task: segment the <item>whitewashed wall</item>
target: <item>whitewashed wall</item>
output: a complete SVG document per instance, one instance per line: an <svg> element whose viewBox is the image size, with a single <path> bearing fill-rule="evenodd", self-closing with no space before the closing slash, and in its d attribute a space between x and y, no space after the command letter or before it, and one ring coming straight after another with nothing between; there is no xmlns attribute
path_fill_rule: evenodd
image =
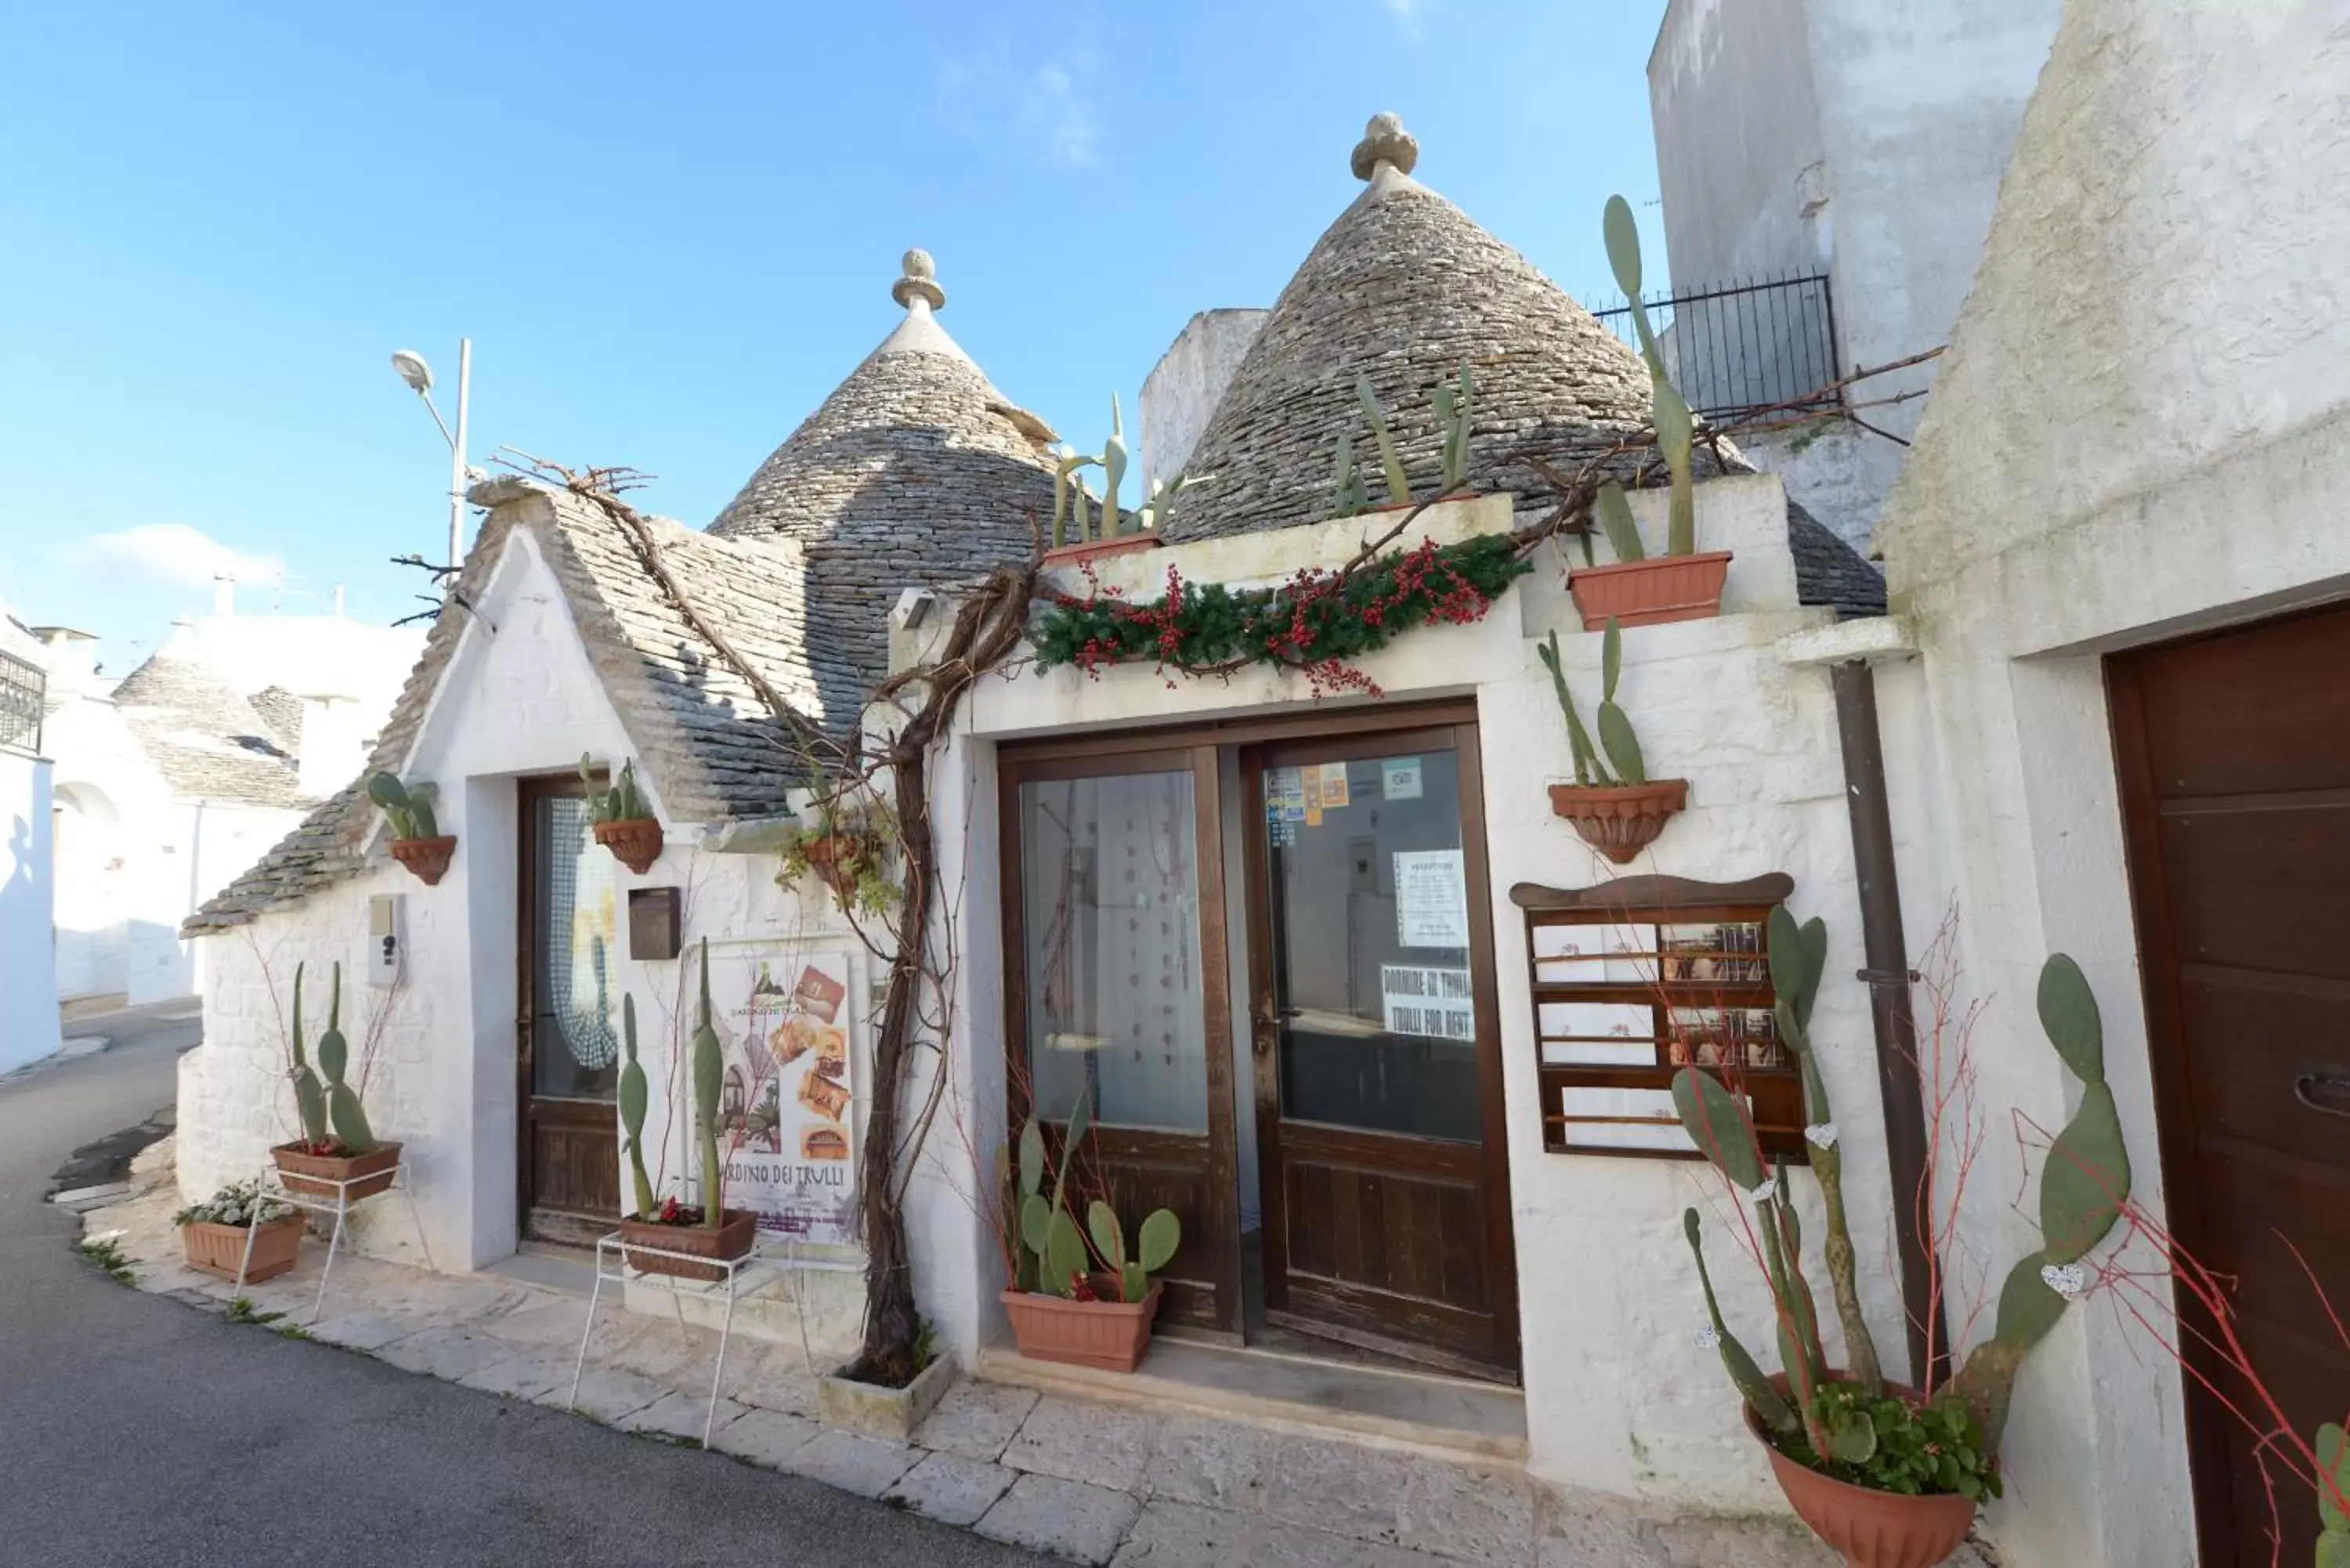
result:
<svg viewBox="0 0 2350 1568"><path fill-rule="evenodd" d="M2022 130L1979 273L1913 456L1880 531L1897 608L1911 617L1923 658L1909 674L1932 743L1906 749L1918 768L1896 773L1903 821L1930 825L1930 844L1905 861L1913 925L1950 898L1961 905L1968 993L1991 1002L1976 1044L1991 1103L2056 1126L2073 1097L2030 1012L2033 981L2047 951L2068 950L2083 962L2106 1015L2108 1069L2134 1153L2136 1195L2161 1212L2145 1029L2100 661L2102 653L2350 594L2350 315L2334 305L2350 293L2350 124L2341 112L2350 46L2335 8L2265 0L2219 8L2176 0L2073 0ZM2163 1355L2106 1313L2074 1311L2024 1366L2006 1447L2015 1489L1985 1521L2012 1561L2172 1567L2195 1561L2178 1379ZM1993 1138L1971 1241L2002 1261L2033 1243L2007 1206L2019 1179L2008 1139Z"/></svg>
<svg viewBox="0 0 2350 1568"><path fill-rule="evenodd" d="M59 1044L52 919L53 890L51 764L47 759L0 751L0 1075L55 1053Z"/></svg>
<svg viewBox="0 0 2350 1568"><path fill-rule="evenodd" d="M1514 879L1584 887L1617 874L1550 812L1545 787L1572 774L1563 723L1535 644L1555 628L1579 690L1596 689L1600 636L1581 632L1554 566L1522 583L1479 626L1419 629L1362 664L1393 701L1473 694L1479 707L1490 848L1532 1469L1546 1479L1712 1508L1781 1506L1716 1356L1692 1344L1705 1312L1679 1229L1681 1210L1718 1191L1695 1165L1544 1153L1521 911L1506 898ZM1655 774L1690 779L1690 805L1638 865L1623 868L1728 881L1783 869L1795 877L1794 909L1827 918L1833 943L1815 1031L1843 1127L1867 1306L1883 1345L1900 1344L1881 1128L1865 996L1846 977L1860 965L1848 827L1827 676L1783 667L1773 646L1780 636L1825 624L1828 612L1797 608L1778 482L1757 475L1700 487L1700 532L1735 554L1721 618L1628 632L1621 691ZM993 753L998 739L1113 724L1164 723L1302 708L1303 683L1255 669L1223 681L1168 680L1145 668L991 678L975 691L937 786L941 821L965 824L944 868L965 929L952 1104L989 1151L1002 1134L1003 1084ZM969 1156L934 1148L917 1267L926 1309L966 1355L998 1334L994 1244L971 1218ZM1101 564L1101 576L1149 596L1172 560L1194 581L1288 576L1317 535L1313 528L1202 542ZM1427 532L1440 541L1507 524L1506 502L1492 499L1430 511ZM1764 1293L1721 1247L1717 1262L1727 1308L1766 1340ZM1324 525L1319 552L1341 559L1363 530L1360 521ZM1637 498L1645 525L1661 535L1660 495Z"/></svg>
<svg viewBox="0 0 2350 1568"><path fill-rule="evenodd" d="M322 1008L328 966L344 964L347 1033L357 1056L378 1009L389 1008L365 1096L378 1135L405 1141L432 1266L461 1272L504 1258L515 1247L518 777L573 772L583 751L611 763L632 753L532 534L515 528L403 774L440 784L440 826L460 840L454 862L438 887L427 888L376 846L368 874L202 942L213 983L205 1003L206 1043L181 1063L180 1186L191 1197L255 1171L298 1127L286 1075L285 1019L296 962L309 962L308 1009ZM851 953L852 1001L863 1017L868 962L826 894L777 888L775 856L715 855L694 846L698 828L666 820L669 844L642 877L614 865L619 888L673 885L684 888L687 942L801 941ZM689 1168L679 1049L690 1035L695 972L687 960L616 963L614 991L634 996L650 1096L647 1162L663 1193L680 1190ZM407 969L396 995L362 982L369 894L400 897ZM415 1262L412 1231L396 1200L377 1200L363 1210L362 1250ZM869 1079L869 1039L860 1028L854 1039L860 1084ZM324 1014L310 1011L305 1023L314 1037Z"/></svg>

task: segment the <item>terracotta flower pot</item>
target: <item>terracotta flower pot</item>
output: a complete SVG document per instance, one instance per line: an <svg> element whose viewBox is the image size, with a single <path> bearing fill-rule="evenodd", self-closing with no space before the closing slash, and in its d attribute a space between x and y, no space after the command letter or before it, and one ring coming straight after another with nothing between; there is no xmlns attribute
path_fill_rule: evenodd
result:
<svg viewBox="0 0 2350 1568"><path fill-rule="evenodd" d="M1091 540L1048 549L1043 556L1046 566L1074 565L1083 561L1118 556L1159 547L1163 542L1156 532L1142 532L1103 540Z"/></svg>
<svg viewBox="0 0 2350 1568"><path fill-rule="evenodd" d="M1946 1562L1964 1542L1978 1511L1974 1501L1954 1494L1908 1496L1863 1488L1821 1473L1783 1454L1768 1440L1752 1407L1742 1409L1749 1430L1762 1448L1784 1495L1804 1523L1853 1568L1932 1568ZM1887 1381L1886 1391L1915 1403L1922 1399L1916 1390ZM1784 1395L1788 1390L1784 1375L1774 1375L1771 1380ZM1846 1381L1849 1374L1829 1373L1834 1381Z"/></svg>
<svg viewBox="0 0 2350 1568"><path fill-rule="evenodd" d="M391 840L389 846L390 854L428 887L437 886L452 862L457 840L453 835L430 838Z"/></svg>
<svg viewBox="0 0 2350 1568"><path fill-rule="evenodd" d="M270 1151L286 1190L332 1201L340 1191L350 1202L380 1193L391 1187L403 1145L398 1141L379 1142L367 1155L310 1154L297 1141L276 1146Z"/></svg>
<svg viewBox="0 0 2350 1568"><path fill-rule="evenodd" d="M845 906L854 901L858 880L854 864L864 846L855 837L844 835L831 835L811 839L806 844L806 857L810 867Z"/></svg>
<svg viewBox="0 0 2350 1568"><path fill-rule="evenodd" d="M664 831L657 819L647 817L596 823L593 829L594 840L610 849L616 858L632 872L640 875L648 872L663 849Z"/></svg>
<svg viewBox="0 0 2350 1568"><path fill-rule="evenodd" d="M193 1269L234 1282L241 1265L245 1265L248 1228L203 1220L181 1227L186 1262ZM305 1218L298 1212L262 1223L252 1234L250 1261L244 1276L245 1283L265 1281L292 1271L297 1260Z"/></svg>
<svg viewBox="0 0 2350 1568"><path fill-rule="evenodd" d="M1731 553L1723 551L1576 568L1569 574L1568 585L1586 631L1602 630L1612 617L1626 628L1718 617Z"/></svg>
<svg viewBox="0 0 2350 1568"><path fill-rule="evenodd" d="M1117 1280L1107 1273L1093 1275L1093 1283L1104 1299L1090 1303L1017 1291L1004 1291L999 1295L1009 1317L1020 1354L1025 1358L1128 1373L1134 1372L1149 1346L1153 1321L1163 1292L1163 1282L1153 1281L1143 1302L1129 1303L1119 1300Z"/></svg>
<svg viewBox="0 0 2350 1568"><path fill-rule="evenodd" d="M754 1211L727 1209L722 1225L714 1230L699 1224L670 1224L624 1218L619 1226L626 1244L626 1263L642 1272L704 1282L724 1281L728 1272L717 1264L745 1257L755 1244L757 1217ZM715 1261L706 1265L659 1255L638 1249L656 1249L669 1252L681 1252Z"/></svg>
<svg viewBox="0 0 2350 1568"><path fill-rule="evenodd" d="M1586 842L1616 864L1627 864L1659 836L1669 816L1686 808L1687 780L1675 779L1617 786L1550 785L1549 792L1555 814L1569 821Z"/></svg>

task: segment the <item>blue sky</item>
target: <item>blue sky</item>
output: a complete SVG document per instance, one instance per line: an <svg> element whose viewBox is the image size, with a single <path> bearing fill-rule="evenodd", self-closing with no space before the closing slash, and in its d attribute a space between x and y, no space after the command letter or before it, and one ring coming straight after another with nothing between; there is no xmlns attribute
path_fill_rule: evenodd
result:
<svg viewBox="0 0 2350 1568"><path fill-rule="evenodd" d="M1320 4L626 5L622 5L48 6L20 12L0 66L0 595L20 617L101 633L109 670L124 673L181 613L208 607L213 553L284 584L244 590L241 608L316 608L343 582L354 614L390 619L421 584L386 558L439 547L445 532L446 447L386 357L413 347L453 389L456 339L474 337L473 454L503 442L571 464L630 464L659 475L642 504L700 525L895 322L888 289L908 244L931 249L951 299L942 321L1004 391L1087 447L1195 309L1268 303L1355 191L1347 156L1370 112L1394 109L1423 143L1419 175L1578 295L1605 287L1599 207L1617 189L1639 209L1656 277L1664 274L1644 68L1663 0L1320 0Z"/></svg>

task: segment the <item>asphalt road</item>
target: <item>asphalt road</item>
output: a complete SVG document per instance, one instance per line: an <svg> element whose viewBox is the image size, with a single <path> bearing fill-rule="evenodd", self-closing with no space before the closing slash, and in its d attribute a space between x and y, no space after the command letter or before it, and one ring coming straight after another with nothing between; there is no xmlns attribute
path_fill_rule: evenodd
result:
<svg viewBox="0 0 2350 1568"><path fill-rule="evenodd" d="M51 1174L75 1147L143 1120L173 1098L175 1055L193 1041L195 1024L150 1020L99 1025L114 1038L106 1051L0 1083L0 1565L14 1568L421 1564L753 1565L1031 1564L1045 1561L811 1482L757 1470L725 1458L630 1438L567 1414L474 1393L323 1345L291 1340L116 1284L71 1251L78 1223L43 1202Z"/></svg>

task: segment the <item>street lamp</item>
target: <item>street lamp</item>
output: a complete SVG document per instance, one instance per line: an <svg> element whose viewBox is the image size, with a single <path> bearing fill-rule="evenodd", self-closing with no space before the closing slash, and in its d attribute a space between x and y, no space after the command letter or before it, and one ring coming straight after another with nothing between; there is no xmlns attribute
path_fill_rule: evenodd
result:
<svg viewBox="0 0 2350 1568"><path fill-rule="evenodd" d="M468 472L464 461L469 411L471 339L461 338L456 424L453 434L431 398L433 377L424 358L408 349L396 350L390 358L397 374L423 401L452 450L451 504L447 563L453 568L462 563L463 547L464 493Z"/></svg>

